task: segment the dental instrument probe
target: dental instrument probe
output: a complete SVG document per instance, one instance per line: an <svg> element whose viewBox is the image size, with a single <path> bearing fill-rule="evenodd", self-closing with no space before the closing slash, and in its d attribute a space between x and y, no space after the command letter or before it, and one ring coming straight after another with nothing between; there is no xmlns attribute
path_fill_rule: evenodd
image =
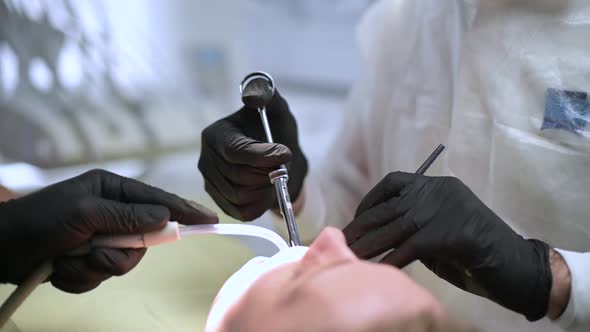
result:
<svg viewBox="0 0 590 332"><path fill-rule="evenodd" d="M100 235L93 237L89 243L69 253L68 255L77 256L89 253L92 248L117 248L121 249L144 248L177 241L186 236L214 234L227 235L253 236L265 239L271 242L280 250L290 247L282 237L270 230L259 226L243 224L216 224L181 226L177 222L169 221L165 227L157 231L141 234L117 235ZM9 295L0 308L0 331L16 310L36 288L41 283L48 280L53 272L53 262L50 260L45 262L40 266Z"/></svg>
<svg viewBox="0 0 590 332"><path fill-rule="evenodd" d="M266 112L266 107L271 100L275 92L275 86L274 81L270 75L264 72L253 72L245 77L240 84L240 90L244 104L258 110L268 143L274 143ZM285 165L280 165L278 169L269 173L270 182L274 186L280 212L286 224L289 237L289 243L291 247L301 245L301 243L293 209L288 190L287 183L289 178L287 169ZM265 89L261 89L251 88L249 84L256 79L263 79L268 83Z"/></svg>
<svg viewBox="0 0 590 332"><path fill-rule="evenodd" d="M440 143L437 147L425 161L418 169L415 174L422 175L423 175L442 152L445 148L445 146L441 144Z"/></svg>

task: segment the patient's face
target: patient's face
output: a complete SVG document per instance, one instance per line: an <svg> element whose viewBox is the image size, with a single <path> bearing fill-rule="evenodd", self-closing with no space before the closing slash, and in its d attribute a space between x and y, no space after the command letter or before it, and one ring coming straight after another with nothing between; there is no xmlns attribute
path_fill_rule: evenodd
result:
<svg viewBox="0 0 590 332"><path fill-rule="evenodd" d="M432 331L446 319L442 307L428 292L415 283L401 271L392 267L358 260L348 248L341 232L333 228L327 228L320 235L301 259L274 268L257 279L229 308L224 314L217 331L229 332L274 331ZM253 264L266 264L263 261L249 263L251 269Z"/></svg>

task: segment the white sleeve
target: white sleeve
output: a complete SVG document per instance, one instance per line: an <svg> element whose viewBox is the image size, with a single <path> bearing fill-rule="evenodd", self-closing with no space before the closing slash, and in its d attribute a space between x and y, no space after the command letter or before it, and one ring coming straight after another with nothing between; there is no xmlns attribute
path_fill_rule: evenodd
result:
<svg viewBox="0 0 590 332"><path fill-rule="evenodd" d="M555 321L564 331L571 332L575 332L590 331L590 277L590 253L582 253L556 249L564 259L570 271L571 279L571 287L570 298L566 309L560 318Z"/></svg>
<svg viewBox="0 0 590 332"><path fill-rule="evenodd" d="M324 227L330 225L342 228L350 222L360 201L370 188L371 184L368 178L368 169L367 122L368 115L361 102L365 97L361 88L352 90L346 110L344 125L339 131L332 145L319 165L311 165L311 170L305 181L304 188L304 205L297 217L297 222L302 243L310 243Z"/></svg>

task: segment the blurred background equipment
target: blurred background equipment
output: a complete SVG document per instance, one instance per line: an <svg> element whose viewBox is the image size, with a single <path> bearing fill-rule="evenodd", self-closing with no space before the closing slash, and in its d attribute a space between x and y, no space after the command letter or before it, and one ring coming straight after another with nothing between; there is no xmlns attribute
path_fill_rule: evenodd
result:
<svg viewBox="0 0 590 332"><path fill-rule="evenodd" d="M163 150L194 145L198 138L198 125L204 122L197 104L189 111L189 101L170 96L169 100L182 100L186 105L169 104L171 110L167 111L167 121L162 122L158 108L163 106L157 98L167 96L166 84L154 84L153 77L166 72L153 70L150 40L144 41L140 32L151 35L148 29L149 13L140 6L130 7L138 19L127 22L131 28L118 21L116 15L106 15L117 10L113 3L64 1L0 1L1 31L0 42L3 48L3 73L14 71L14 75L3 74L1 107L0 149L5 158L29 163L46 168L133 156L150 156ZM124 43L133 47L126 50Z"/></svg>
<svg viewBox="0 0 590 332"><path fill-rule="evenodd" d="M79 169L78 165L109 167L110 162L130 159L143 162L144 169L120 170L126 175L140 175L151 169L153 161L172 154L193 153L199 145L200 131L209 123L239 108L240 102L236 94L239 80L246 73L259 69L271 72L287 97L301 125L304 146L309 144L310 158L321 155L339 121L340 109L349 87L361 74L360 59L355 47L355 23L371 1L333 0L320 2L305 0L281 1L253 0L235 2L228 0L186 0L164 1L155 0L103 1L41 0L0 0L0 164L26 163L29 170L41 167L44 173L38 175L42 183L47 171L60 174L48 177L47 184L61 177L62 169ZM20 192L35 189L26 184L19 187ZM334 125L326 128L326 120ZM323 112L313 112L320 106Z"/></svg>
<svg viewBox="0 0 590 332"><path fill-rule="evenodd" d="M240 108L239 82L247 73L258 70L270 71L298 121L301 144L312 167L316 165L340 125L348 88L362 74L360 57L355 45L355 24L371 0L167 0L0 0L0 184L21 194L76 175L93 168L102 168L143 181L205 204L220 213L222 222L235 222L223 214L206 194L197 164L201 130L208 124ZM44 284L14 316L16 331L79 331L82 325L85 331L198 331L202 329L211 301L226 278L254 255L262 255L276 249L263 241L249 240L237 241L214 237L176 243L151 250L139 266L125 277L109 281L93 292L76 296L59 292ZM266 214L253 224L271 227L271 220ZM13 289L3 284L0 290L2 300ZM133 306L135 314L130 316L128 306Z"/></svg>

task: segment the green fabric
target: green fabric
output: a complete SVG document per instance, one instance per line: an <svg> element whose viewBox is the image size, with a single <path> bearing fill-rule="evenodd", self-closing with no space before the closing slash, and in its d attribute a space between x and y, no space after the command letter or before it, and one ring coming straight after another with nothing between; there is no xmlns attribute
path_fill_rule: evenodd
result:
<svg viewBox="0 0 590 332"><path fill-rule="evenodd" d="M9 320L7 324L1 329L0 328L0 332L20 332L20 331L14 323L13 321Z"/></svg>

